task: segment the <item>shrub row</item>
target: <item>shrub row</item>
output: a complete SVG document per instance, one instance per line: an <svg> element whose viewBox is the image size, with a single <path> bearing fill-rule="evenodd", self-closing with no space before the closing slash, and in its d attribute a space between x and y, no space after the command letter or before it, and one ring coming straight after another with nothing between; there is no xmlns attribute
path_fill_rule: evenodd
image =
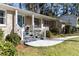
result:
<svg viewBox="0 0 79 59"><path fill-rule="evenodd" d="M12 33L7 35L5 40L10 42L13 43L14 47L15 46L19 44L21 39L17 34L18 33Z"/></svg>
<svg viewBox="0 0 79 59"><path fill-rule="evenodd" d="M15 46L20 43L21 38L15 33L10 33L12 34L7 35L5 40L4 42L3 36L3 32L0 28L0 55L3 56L12 56L16 55L16 50Z"/></svg>

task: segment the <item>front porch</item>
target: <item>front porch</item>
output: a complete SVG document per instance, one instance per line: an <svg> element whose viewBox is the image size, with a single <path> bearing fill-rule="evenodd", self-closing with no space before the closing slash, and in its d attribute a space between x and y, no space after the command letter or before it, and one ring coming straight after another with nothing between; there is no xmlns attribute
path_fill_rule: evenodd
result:
<svg viewBox="0 0 79 59"><path fill-rule="evenodd" d="M18 16L17 19L17 27L19 31L20 32L16 32L21 36L22 41L28 42L37 40L42 39L46 39L46 31L49 31L49 27L52 26L52 27L56 25L53 23L54 21L48 19L44 19L36 18L34 15L30 16L26 16L25 14L24 18L22 18Z"/></svg>
<svg viewBox="0 0 79 59"><path fill-rule="evenodd" d="M27 42L34 41L41 39L46 39L46 31L49 31L50 28L53 28L59 26L59 29L61 29L60 26L61 25L59 21L58 22L57 18L51 18L47 16L42 15L34 14L31 13L30 15L28 14L22 13L22 11L18 11L16 10L15 14L16 18L15 16L16 23L15 21L16 25L15 23L15 28L14 28L16 33L18 33L18 34L21 38L23 42ZM31 14L32 14L32 15L31 16ZM37 15L38 15L38 16L37 17Z"/></svg>

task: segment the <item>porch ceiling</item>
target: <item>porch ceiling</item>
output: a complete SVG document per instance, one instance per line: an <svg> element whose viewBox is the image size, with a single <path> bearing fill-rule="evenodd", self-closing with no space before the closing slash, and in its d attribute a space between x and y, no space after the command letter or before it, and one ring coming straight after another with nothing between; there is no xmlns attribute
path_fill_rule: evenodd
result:
<svg viewBox="0 0 79 59"><path fill-rule="evenodd" d="M30 16L34 15L36 17L34 18L43 19L54 20L58 20L58 18L54 17L47 16L40 14L32 12L33 11L24 10L14 7L1 3L0 2L0 6L1 8L13 11L17 10L21 13L27 15L25 16Z"/></svg>

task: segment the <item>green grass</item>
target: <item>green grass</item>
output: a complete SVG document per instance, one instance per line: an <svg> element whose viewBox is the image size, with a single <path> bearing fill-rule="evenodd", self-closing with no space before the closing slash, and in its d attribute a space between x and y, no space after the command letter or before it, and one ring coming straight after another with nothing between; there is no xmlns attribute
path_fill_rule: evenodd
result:
<svg viewBox="0 0 79 59"><path fill-rule="evenodd" d="M25 48L21 49L18 50L17 55L24 56L79 56L79 38L74 38L76 39L71 39L67 40L64 42L60 44L54 46L48 47L38 47L40 48L26 46Z"/></svg>

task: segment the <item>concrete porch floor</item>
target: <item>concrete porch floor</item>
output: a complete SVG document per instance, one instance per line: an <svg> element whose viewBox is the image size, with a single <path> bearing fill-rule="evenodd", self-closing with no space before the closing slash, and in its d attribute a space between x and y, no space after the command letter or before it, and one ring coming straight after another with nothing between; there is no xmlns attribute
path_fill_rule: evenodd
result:
<svg viewBox="0 0 79 59"><path fill-rule="evenodd" d="M70 39L74 38L79 37L79 36L68 36L70 37L58 38L54 38L50 40L46 39L47 40L39 40L30 42L26 42L25 44L30 46L37 47L44 47L51 46L64 42L64 40Z"/></svg>

